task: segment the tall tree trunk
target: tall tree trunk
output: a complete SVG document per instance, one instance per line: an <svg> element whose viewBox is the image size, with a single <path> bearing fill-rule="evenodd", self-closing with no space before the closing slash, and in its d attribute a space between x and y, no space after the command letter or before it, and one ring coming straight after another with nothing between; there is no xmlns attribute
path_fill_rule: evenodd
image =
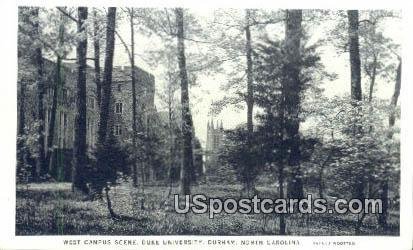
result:
<svg viewBox="0 0 413 250"><path fill-rule="evenodd" d="M100 43L99 26L96 9L94 9L93 12L94 21L93 24L93 36L94 56L95 80L96 88L97 102L99 107L100 107L101 101L101 87L100 66Z"/></svg>
<svg viewBox="0 0 413 250"><path fill-rule="evenodd" d="M359 48L359 14L358 10L347 10L348 20L349 52L351 75L351 97L353 106L358 109L358 113L361 113L361 106L357 103L362 100L361 77L361 67ZM354 191L354 198L357 199L363 200L365 196L365 189L366 181L365 179L366 171L363 167L357 174L356 172ZM363 128L359 125L359 118L354 119L353 129L353 133L355 137L360 137ZM361 230L362 222L365 216L358 216L357 225L356 223L355 231L356 235L360 234ZM359 168L362 166L354 166Z"/></svg>
<svg viewBox="0 0 413 250"><path fill-rule="evenodd" d="M381 181L380 186L380 198L382 202L382 212L383 213L379 214L378 221L379 225L384 229L387 229L388 206L389 181L388 174L388 169L386 168L383 174L385 179ZM396 73L396 79L394 92L391 101L390 106L391 110L389 118L389 132L388 137L390 140L393 136L392 129L395 123L395 111L396 109L401 87L401 69L402 63L400 60Z"/></svg>
<svg viewBox="0 0 413 250"><path fill-rule="evenodd" d="M280 164L279 165L279 187L279 197L280 199L284 199L284 167L282 163ZM280 222L279 231L279 235L285 235L286 233L286 228L285 217L283 213L281 213L279 218Z"/></svg>
<svg viewBox="0 0 413 250"><path fill-rule="evenodd" d="M246 69L247 77L247 96L246 100L247 104L247 127L249 135L250 136L252 135L253 131L253 121L252 117L253 113L253 101L254 103L253 94L253 79L252 66L253 68L252 59L252 49L251 42L250 19L250 11L248 8L246 11L246 24L245 31L246 43L245 45L246 51L247 71Z"/></svg>
<svg viewBox="0 0 413 250"><path fill-rule="evenodd" d="M120 216L116 214L113 209L112 204L109 193L110 189L107 185L104 189L106 198L107 200L107 207L110 215L112 219L118 219L119 217Z"/></svg>
<svg viewBox="0 0 413 250"><path fill-rule="evenodd" d="M179 73L181 81L181 94L182 116L182 122L181 126L182 132L182 139L183 148L182 152L181 181L181 194L190 194L191 175L193 167L192 132L192 119L190 111L189 97L188 80L186 65L185 51L184 38L184 16L182 8L176 8L175 10L177 29L177 47L178 51L177 56L179 67Z"/></svg>
<svg viewBox="0 0 413 250"><path fill-rule="evenodd" d="M85 22L88 16L88 9L85 7L79 7L78 12L77 33L83 38L78 41L76 52L77 56L78 74L75 104L76 102L74 133L73 156L72 186L73 191L77 189L87 194L87 189L84 170L87 164L86 153L86 73L87 67L86 63L87 49L87 39L86 35Z"/></svg>
<svg viewBox="0 0 413 250"><path fill-rule="evenodd" d="M58 54L56 58L56 82L53 86L53 91L52 104L48 129L47 146L48 152L46 157L46 161L49 165L49 171L52 167L52 163L51 159L53 152L54 141L55 131L56 117L58 101L58 94L61 88L62 84L62 75L61 68L62 60L65 56L65 52L62 54ZM66 16L62 13L60 17L59 33L58 37L59 43L59 48L63 48L64 40L65 28Z"/></svg>
<svg viewBox="0 0 413 250"><path fill-rule="evenodd" d="M45 125L44 108L44 80L44 75L42 49L41 45L35 48L35 63L37 67L37 120L39 124L37 132L39 137L37 142L38 152L38 157L36 163L36 167L38 177L44 177L47 173L47 165L45 159L45 133L44 129ZM39 8L34 8L33 12L34 24L33 22L34 33L34 37L40 40L39 19Z"/></svg>
<svg viewBox="0 0 413 250"><path fill-rule="evenodd" d="M100 108L100 120L98 132L98 143L100 146L104 144L107 135L109 115L111 92L112 79L113 63L114 50L115 38L116 7L111 7L108 9L107 20L106 43L105 56L105 60L103 76L102 89L102 96Z"/></svg>
<svg viewBox="0 0 413 250"><path fill-rule="evenodd" d="M351 98L353 102L353 105L358 106L356 103L362 100L361 77L360 59L359 48L359 14L358 10L347 10L348 17L348 21L349 25L348 31L349 37L349 54L350 58L351 78ZM365 178L364 169L359 173L357 174L354 194L356 199L364 199ZM353 129L355 135L360 133L361 129L359 125L357 125L357 118L354 124Z"/></svg>
<svg viewBox="0 0 413 250"><path fill-rule="evenodd" d="M370 113L373 113L373 106L371 103L373 99L374 86L375 86L377 71L377 56L374 52L373 57L373 62L372 66L373 66L372 72L368 73L368 75L370 79L369 91L368 102L370 103L369 110ZM370 165L368 169L368 180L366 185L367 187L367 195L370 196L373 194L374 190L374 182L375 182L373 174L373 170L374 166ZM374 125L370 124L368 130L370 134L373 130L373 126Z"/></svg>
<svg viewBox="0 0 413 250"><path fill-rule="evenodd" d="M36 40L40 46L38 17L39 15L39 8L33 7L19 7L19 31ZM27 95L26 97L28 80L23 77L20 81L20 92L19 113L18 136L24 136L26 123L26 105L28 104L26 101ZM39 57L38 57L36 47L29 48L29 52L30 52L26 58L27 52L24 43L19 36L18 47L18 54L19 60L25 60L36 68L36 73L41 73L43 72L41 68L42 64L37 63ZM29 150L25 149L25 141L21 138L18 142L17 146L19 150L17 172L20 173L20 167L29 162L28 160L32 157ZM35 163L30 165L30 169L28 169L28 175L26 181L30 180L33 181L38 181L38 169L41 165L41 159L36 159ZM42 84L43 77L38 75L34 75L34 79L37 81L36 84ZM38 110L33 115L35 119L38 119ZM34 146L38 149L43 145L38 143ZM36 93L38 93L40 89L36 88ZM38 102L38 94L35 101ZM41 57L41 50L40 48L40 59Z"/></svg>
<svg viewBox="0 0 413 250"><path fill-rule="evenodd" d="M348 30L349 36L349 53L350 57L351 77L351 98L356 101L361 101L362 99L361 80L361 76L359 46L359 15L358 10L347 10L349 26Z"/></svg>
<svg viewBox="0 0 413 250"><path fill-rule="evenodd" d="M247 121L248 139L247 143L248 143L250 149L252 148L253 126L253 106L254 102L253 91L253 71L252 54L251 37L250 24L251 14L249 9L245 9L245 22L246 20L245 33L246 42L245 44L246 54L247 68L246 72L247 76L247 95L246 99L247 107ZM243 187L246 189L248 196L255 187L254 182L254 178L252 175L251 178L246 178L247 180L246 187ZM248 168L253 172L254 164L254 160L252 159L246 163Z"/></svg>
<svg viewBox="0 0 413 250"><path fill-rule="evenodd" d="M17 143L16 147L17 151L16 177L16 181L22 180L20 174L23 173L22 169L25 165L25 161L26 153L24 136L25 132L26 120L25 112L26 108L26 81L23 76L18 82L18 118ZM19 11L18 15L19 19L18 32L23 33L28 32L25 28L30 22L31 15L27 12L29 7L19 7L18 11ZM23 39L19 39L20 37L18 36L18 60L25 60L24 55L25 49L23 45ZM29 31L29 32L33 32L33 30Z"/></svg>
<svg viewBox="0 0 413 250"><path fill-rule="evenodd" d="M137 125L136 121L137 117L136 104L136 82L135 59L135 51L134 28L134 9L130 7L129 11L131 39L131 53L130 57L131 69L132 96L132 126L133 134L132 141L134 153L133 154L133 167L132 171L133 185L135 187L137 187L137 159L136 155L137 151Z"/></svg>
<svg viewBox="0 0 413 250"><path fill-rule="evenodd" d="M171 195L172 191L172 186L173 182L172 175L173 160L174 154L173 155L174 147L173 129L172 110L172 106L174 91L173 92L172 81L173 81L172 76L172 74L169 70L168 75L168 125L169 145L168 166L169 164L168 173L169 189L168 193L168 197Z"/></svg>
<svg viewBox="0 0 413 250"><path fill-rule="evenodd" d="M389 126L390 128L394 126L395 122L395 111L400 93L401 85L401 70L402 64L401 60L400 60L396 73L396 80L394 92L392 97L390 105L391 105L391 112L389 118Z"/></svg>
<svg viewBox="0 0 413 250"><path fill-rule="evenodd" d="M274 159L278 166L278 172L279 198L284 200L285 196L284 194L285 166L285 161L284 157L288 149L283 145L279 151L274 155ZM276 106L277 110L280 110L277 113L279 122L272 122L272 124L277 124L275 131L272 131L275 136L276 140L282 145L284 140L285 135L285 131L284 129L286 121L285 118L285 109L286 105L285 101L280 101ZM281 213L279 217L280 226L279 227L279 235L286 235L286 227L285 216ZM267 113L271 114L271 109Z"/></svg>
<svg viewBox="0 0 413 250"><path fill-rule="evenodd" d="M53 84L52 97L52 106L50 112L50 118L48 128L47 146L47 150L46 161L49 166L49 170L51 170L52 166L52 160L51 162L53 151L53 147L55 131L56 116L57 110L58 92L61 81L61 64L62 60L61 56L57 56L56 61L56 81L54 85Z"/></svg>
<svg viewBox="0 0 413 250"><path fill-rule="evenodd" d="M25 108L26 90L26 84L22 79L19 83L20 87L19 92L19 100L18 102L19 106L18 127L17 154L17 168L16 172L17 176L16 175L17 180L20 180L20 176L19 176L22 172L22 167L24 167L25 163L25 158L26 154L24 145L24 141L23 136L24 138L25 118L25 112L26 106Z"/></svg>
<svg viewBox="0 0 413 250"><path fill-rule="evenodd" d="M388 196L389 188L387 175L384 180L381 181L380 186L379 195L382 202L382 214L381 212L378 216L378 223L382 229L387 229L388 223L387 225L388 209Z"/></svg>
<svg viewBox="0 0 413 250"><path fill-rule="evenodd" d="M105 57L103 77L102 88L102 92L100 110L100 120L98 129L97 152L98 150L97 159L97 163L98 173L101 173L102 168L106 165L105 161L104 156L101 151L107 146L107 142L109 134L109 122L111 118L110 108L112 95L112 88L111 90L112 83L113 61L115 45L116 14L116 7L109 7L107 17L106 40ZM100 196L101 192L105 188L107 199L107 203L109 211L113 218L113 211L111 205L110 199L108 196L109 187L107 186L105 182L99 181L97 183L93 183L93 189L94 195Z"/></svg>
<svg viewBox="0 0 413 250"><path fill-rule="evenodd" d="M300 142L299 127L300 123L299 119L300 105L300 99L301 85L299 76L300 72L300 47L302 32L301 24L302 20L302 10L287 10L286 13L285 40L284 49L287 57L284 67L284 74L283 85L285 105L286 126L285 126L289 151L288 164L290 168L290 176L287 188L288 198L303 198L303 184L301 175L300 162L301 155L300 150Z"/></svg>
<svg viewBox="0 0 413 250"><path fill-rule="evenodd" d="M370 104L373 98L374 87L375 85L377 70L377 56L375 55L373 55L373 69L371 73L370 80L369 92L369 96L368 99Z"/></svg>

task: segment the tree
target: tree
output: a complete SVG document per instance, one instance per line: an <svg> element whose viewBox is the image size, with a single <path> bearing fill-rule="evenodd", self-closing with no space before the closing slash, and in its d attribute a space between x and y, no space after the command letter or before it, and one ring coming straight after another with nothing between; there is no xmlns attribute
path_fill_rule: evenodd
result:
<svg viewBox="0 0 413 250"><path fill-rule="evenodd" d="M135 16L136 16L134 8L126 8L125 11L126 12L130 28L130 38L131 36L130 45L130 49L118 33L116 33L120 39L125 48L128 55L129 60L131 67L131 75L132 97L132 134L133 132L132 139L133 155L134 161L133 159L132 175L133 183L134 187L137 187L137 157L136 155L138 150L137 145L138 130L137 125L137 121L138 117L137 116L136 81L135 58Z"/></svg>
<svg viewBox="0 0 413 250"><path fill-rule="evenodd" d="M253 94L254 90L253 89L253 71L252 54L251 35L251 31L250 29L252 24L251 23L251 12L248 8L245 11L245 46L247 66L246 72L247 74L247 98L246 96L247 104L247 123L248 133L251 135L253 132L253 123L252 119L253 113L253 101L254 103Z"/></svg>
<svg viewBox="0 0 413 250"><path fill-rule="evenodd" d="M362 100L361 76L361 66L359 48L359 14L358 10L347 10L348 18L349 27L348 25L349 42L349 54L350 58L351 78L351 96L353 100L357 102Z"/></svg>
<svg viewBox="0 0 413 250"><path fill-rule="evenodd" d="M113 69L113 61L115 38L116 12L116 8L108 8L107 21L106 38L105 57L103 77L102 88L102 93L100 109L100 120L98 132L98 144L103 144L106 138L108 130L108 126L111 96L112 73Z"/></svg>
<svg viewBox="0 0 413 250"><path fill-rule="evenodd" d="M56 63L55 82L52 86L52 106L50 111L50 115L48 128L47 147L46 161L49 165L49 169L52 169L53 162L52 157L54 150L54 142L56 122L56 116L58 108L58 99L61 95L63 82L62 75L62 62L68 52L65 46L65 40L67 39L66 32L66 27L67 17L62 13L60 13L59 18L59 23L58 32L57 36L58 44L56 49L54 49L54 54L56 54Z"/></svg>
<svg viewBox="0 0 413 250"><path fill-rule="evenodd" d="M360 53L362 72L368 80L368 99L370 103L372 100L377 81L381 79L391 80L393 75L388 73L395 71L398 66L388 62L392 59L394 52L393 50L399 46L394 44L390 38L386 37L381 29L383 23L388 19L398 17L393 11L383 10L378 10L374 11L360 11L361 20L359 22Z"/></svg>
<svg viewBox="0 0 413 250"><path fill-rule="evenodd" d="M177 141L179 139L177 135L180 134L177 118L178 107L179 105L175 99L175 94L179 87L178 82L178 76L176 73L176 56L172 53L165 52L166 66L166 71L165 77L164 92L160 92L158 95L160 99L164 104L167 111L167 140L164 141L167 146L166 154L167 156L167 163L168 169L167 180L169 185L168 196L172 194L172 185L174 181L175 174L174 174L177 163L176 162L176 155L179 155L178 151L180 150L179 147L176 147Z"/></svg>
<svg viewBox="0 0 413 250"><path fill-rule="evenodd" d="M361 66L359 50L359 14L358 10L347 10L348 19L349 49L350 62L351 74L351 98L353 105L357 107L362 99L361 76ZM356 181L355 192L354 194L357 199L363 200L364 196L365 180L365 174L363 169L358 173L358 177ZM358 112L355 113L356 119L354 119L355 123L353 126L353 134L359 136L362 128L358 125L357 116L359 116ZM357 224L361 224L361 220L359 220Z"/></svg>
<svg viewBox="0 0 413 250"><path fill-rule="evenodd" d="M136 94L136 83L135 60L135 51L134 28L134 10L135 9L131 8L128 11L129 15L131 39L131 73L132 95L132 114L133 114L132 118L133 122L132 121L133 139L134 160L133 163L133 182L136 187L137 185L137 165L136 160L137 162L136 154L137 146L136 148L137 138L137 127Z"/></svg>
<svg viewBox="0 0 413 250"><path fill-rule="evenodd" d="M105 58L103 76L101 101L100 110L100 121L98 131L98 136L97 149L95 153L96 157L96 164L91 181L95 196L99 197L104 190L107 203L107 208L112 219L122 219L123 217L115 213L113 209L109 193L111 185L117 184L117 180L121 177L129 174L129 167L130 167L128 155L131 154L121 147L117 139L113 133L113 121L112 96L112 83L113 61L115 46L116 20L116 7L110 7L107 14Z"/></svg>
<svg viewBox="0 0 413 250"><path fill-rule="evenodd" d="M392 12L381 10L377 11L369 11L367 18L360 21L359 33L360 37L360 50L361 66L363 75L362 78L365 78L368 85L367 91L368 95L369 108L370 112L373 112L373 107L372 102L374 93L377 88L377 83L380 79L389 80L389 72L393 72L396 66L389 62L392 58L392 51L393 47L398 47L380 31L380 25L384 20L385 18L393 16ZM369 167L369 171L367 171L366 195L371 196L375 191L375 184L378 180L372 175L371 170L375 167ZM369 124L367 131L370 133L374 128Z"/></svg>
<svg viewBox="0 0 413 250"><path fill-rule="evenodd" d="M389 127L391 128L394 126L395 122L395 112L398 100L400 94L401 84L401 73L402 63L401 59L399 59L399 63L396 72L396 78L394 92L392 96L390 105L391 109L390 115L389 118Z"/></svg>
<svg viewBox="0 0 413 250"><path fill-rule="evenodd" d="M389 198L389 170L387 166L384 171L383 179L380 182L380 188L379 192L382 203L382 212L383 213L379 214L378 221L379 225L384 229L388 228L387 227L388 207L389 206L388 202ZM401 82L401 70L402 62L400 58L399 64L396 73L396 78L394 92L392 96L390 105L389 126L388 139L392 139L393 135L393 127L395 123L395 116L398 99L400 94Z"/></svg>
<svg viewBox="0 0 413 250"><path fill-rule="evenodd" d="M256 82L255 89L254 100L256 105L263 110L257 116L256 132L254 132L254 137L257 137L256 142L261 144L257 150L262 152L255 159L262 159L264 162L256 162L257 165L265 166L277 179L278 183L278 193L280 198L285 198L284 183L288 176L290 141L287 136L286 127L289 119L286 115L287 103L284 96L285 92L284 88L285 66L287 54L283 52L285 41L279 40L272 40L267 37L259 41L253 54L255 70L261 73L256 74L254 80ZM321 59L317 50L319 43L307 46L307 42L304 38L300 45L300 57L296 65L300 68L300 89L301 95L305 96L306 106L310 106L307 98L320 91L316 84L324 79L333 79L334 77L324 70L324 66L320 62ZM310 157L306 156L310 150L306 150L306 140L300 138L299 144L301 149L304 149L304 155L300 155L301 160L306 161ZM284 216L280 216L280 223L279 234L286 234L285 220ZM307 117L311 112L308 107L304 108L300 107L301 119ZM251 174L255 173L250 171Z"/></svg>
<svg viewBox="0 0 413 250"><path fill-rule="evenodd" d="M87 36L85 24L88 17L88 9L85 7L78 7L78 13L77 28L79 36L79 40L76 49L78 72L76 91L76 105L74 134L73 155L72 189L73 190L78 189L86 194L88 190L86 185L85 170L87 162L86 153L87 148L86 147L86 71L87 67L86 63L87 49Z"/></svg>
<svg viewBox="0 0 413 250"><path fill-rule="evenodd" d="M352 133L358 138L362 137L361 136L361 132L362 128L359 123L360 107L360 103L362 100L361 75L361 66L359 48L359 14L358 10L347 10L348 19L349 49L350 62L351 74L351 99L352 103L355 107L359 107L354 114L355 116ZM354 198L362 200L364 199L364 191L366 183L365 178L366 173L365 169L361 169L357 172L357 176L355 185ZM364 216L358 218L356 229L356 234L359 234L360 227L361 227Z"/></svg>
<svg viewBox="0 0 413 250"><path fill-rule="evenodd" d="M362 152L367 156L373 153L376 147L382 149L383 144L388 143L379 136L373 137L379 131L383 132L381 123L376 121L382 121L382 116L377 116L377 114L383 115L381 100L375 100L373 97L375 89L379 80L389 80L393 78L389 72L394 72L397 67L393 62L394 55L398 45L393 43L391 39L385 37L381 30L383 21L387 18L393 18L398 16L395 12L379 10L380 11L365 11L349 10L347 13L347 20L339 19L339 24L336 28L336 35L335 40L341 43L350 56L351 80L351 96L350 101L354 107L350 108L351 117L346 115L351 124L347 123L352 130L345 129L345 132L354 137L346 140L352 145L348 148L353 152ZM352 172L345 181L350 181L353 192L353 198L363 199L367 194L371 197L380 193L382 180L388 178L384 170L390 167L385 164L396 165L391 159L393 153L389 151L382 154L374 159L369 160L367 163L363 162L363 157L350 157L346 164L350 163L354 166L347 166ZM362 79L366 79L366 83L368 84L366 98L368 102L364 104L361 87ZM365 216L358 216L358 221L355 228L356 234L360 234L363 220ZM392 170L387 172L390 175L397 172ZM344 32L343 28L347 28L347 32ZM345 35L343 36L337 35L340 33ZM370 142L374 139L376 143Z"/></svg>
<svg viewBox="0 0 413 250"><path fill-rule="evenodd" d="M258 168L261 164L262 155L260 153L263 149L260 143L261 138L257 132L256 132L251 136L248 131L247 124L244 124L232 130L225 131L225 139L219 153L218 159L221 163L217 169L214 169L214 172L222 172L226 173L222 177L226 182L230 182L231 175L230 171L224 172L225 168L228 166L235 170L238 180L245 185L245 183L249 184L254 183L258 175ZM241 196L243 191L242 189Z"/></svg>
<svg viewBox="0 0 413 250"><path fill-rule="evenodd" d="M39 124L37 132L38 136L37 146L38 148L38 156L36 160L36 176L33 178L38 179L35 177L43 177L48 173L47 166L45 156L45 143L44 128L45 124L44 109L43 105L44 101L44 91L45 87L44 80L44 76L42 48L40 41L39 12L39 8L36 7L31 9L32 22L33 26L33 36L37 41L34 56L34 61L37 67L36 77L37 93L37 120Z"/></svg>
<svg viewBox="0 0 413 250"><path fill-rule="evenodd" d="M236 96L226 96L221 100L217 101L212 104L213 113L219 113L226 105L233 105L238 107L240 103L245 101L247 108L247 128L250 140L254 130L253 112L254 106L254 66L252 56L254 47L253 42L256 37L253 36L252 30L259 31L263 31L266 26L272 24L281 23L282 19L278 12L268 12L261 10L246 9L243 16L235 10L215 11L214 23L216 27L216 33L223 32L215 41L217 47L222 50L223 56L218 62L225 66L230 64L234 71L227 74L229 81L227 85L222 88L228 91L235 88ZM247 178L248 182L243 182L243 189L248 195L255 190L255 178L252 174L251 178ZM244 163L253 165L245 166L250 169L251 173L257 172L255 168L254 159L252 158ZM225 28L225 32L221 31ZM243 85L244 81L247 84ZM250 153L246 152L247 156ZM258 34L262 32L255 32Z"/></svg>
<svg viewBox="0 0 413 250"><path fill-rule="evenodd" d="M215 53L215 46L208 32L204 32L204 27L200 21L193 14L188 11L183 11L183 25L182 29L184 33L180 40L178 38L179 30L175 11L175 19L170 9L136 9L136 20L141 23L138 28L142 33L150 35L157 35L152 39L159 39L162 48L157 47L145 54L143 58L149 65L157 67L157 69L162 69L166 75L170 74L172 79L182 79L180 67L182 60L171 67L170 58L180 57L183 53L178 53L180 44L179 40L184 41L185 75L185 81L187 84L187 95L189 100L190 95L189 86L196 86L196 81L199 76L212 72L216 72L221 60L219 55ZM192 123L192 118L190 118L191 122L186 124L191 124L187 134L191 133L191 142L195 138ZM194 143L186 143L184 137L184 132L180 138L182 149L188 145L194 145ZM184 106L180 106L181 113L187 113ZM177 115L176 117L188 121L187 118ZM190 110L190 103L188 100L188 110ZM188 162L190 161L182 159L182 161ZM149 124L150 128L155 125ZM181 97L181 104L184 102ZM193 154L181 153L188 155ZM189 150L194 151L194 149Z"/></svg>
<svg viewBox="0 0 413 250"><path fill-rule="evenodd" d="M116 7L109 7L107 15L106 42L105 55L105 60L102 87L102 93L100 109L100 121L98 131L97 151L96 156L97 160L96 173L94 173L100 177L96 181L92 182L94 192L98 195L102 192L103 188L107 187L106 178L105 179L107 169L105 158L105 150L108 146L108 137L111 132L110 123L111 115L110 108L112 92L111 91L112 80L113 62L115 39L116 17Z"/></svg>
<svg viewBox="0 0 413 250"><path fill-rule="evenodd" d="M177 59L179 67L179 72L181 84L181 92L182 120L181 124L182 136L182 156L181 179L181 193L187 195L185 194L190 194L191 174L193 167L192 137L192 118L190 110L189 101L188 76L186 66L185 49L184 36L185 38L184 29L184 12L182 8L176 8L175 11L177 30Z"/></svg>
<svg viewBox="0 0 413 250"><path fill-rule="evenodd" d="M51 155L53 151L53 145L58 94L60 86L60 75L61 61L69 49L68 44L72 41L69 36L65 37L65 43L62 42L62 36L66 34L65 27L65 18L55 11L46 9L41 9L42 17L39 17L38 9L36 14L37 18L34 18L34 8L21 8L20 11L21 20L19 20L19 83L24 87L20 90L20 94L24 96L23 107L26 103L30 105L19 110L23 113L23 117L22 129L32 130L28 127L36 127L37 132L31 135L36 137L36 142L44 141L34 147L26 147L26 162L33 156L43 162L42 179L49 173ZM37 98L32 103L31 96L31 85L34 80L32 77L37 75L40 65L42 68L42 86L40 92L36 85ZM33 168L31 176L35 179L38 179L40 170L37 163ZM45 58L53 57L56 56L56 64L51 66ZM56 25L45 26L43 19L45 19ZM42 101L40 103L41 112L39 112L38 98L41 96ZM39 113L44 121L38 122ZM25 138L31 140L29 135L24 135ZM40 55L42 63L38 64ZM35 23L39 28L34 29ZM30 109L37 109L33 113ZM41 55L38 53L40 47ZM33 118L31 114L36 114ZM39 154L43 149L43 153ZM39 137L40 130L42 131ZM43 160L38 157L39 155Z"/></svg>
<svg viewBox="0 0 413 250"><path fill-rule="evenodd" d="M93 11L93 37L94 57L95 81L97 96L97 102L100 107L101 101L101 78L100 73L101 75L100 62L100 31L98 14L95 8Z"/></svg>
<svg viewBox="0 0 413 250"><path fill-rule="evenodd" d="M285 126L289 152L288 164L291 172L290 179L288 183L287 192L288 197L293 198L301 198L304 196L303 191L303 186L300 167L300 141L299 128L300 122L299 118L300 106L300 92L302 88L299 75L300 75L300 45L302 34L301 26L302 16L302 10L287 10L286 13L285 38L284 45L284 52L286 55L286 62L283 67L284 76L283 77L282 84L283 98L285 98L285 113L286 121Z"/></svg>
<svg viewBox="0 0 413 250"><path fill-rule="evenodd" d="M25 103L26 93L26 84L24 81L20 81L19 89L19 93L18 97L20 101L18 107L19 111L18 113L19 115L17 137L17 161L16 180L22 179L18 176L22 173L22 170L25 165L26 150L25 150L24 146L24 142L23 138L25 134L25 111L26 107Z"/></svg>
<svg viewBox="0 0 413 250"><path fill-rule="evenodd" d="M30 21L31 15L29 8L20 7L19 10L18 43L19 75L18 85L18 120L17 143L17 168L16 175L18 182L22 179L25 165L28 152L25 147L25 142L26 112L26 102L27 86L28 84L26 78L22 76L20 76L22 71L23 65L23 60L27 60L27 57L33 57L27 52L31 51L27 49L29 47L27 34L31 34L33 31L33 26ZM34 166L31 170L32 174L36 172Z"/></svg>
<svg viewBox="0 0 413 250"><path fill-rule="evenodd" d="M94 168L95 171L92 174L91 182L94 188L99 187L99 193L95 193L96 197L101 197L101 193L103 190L106 198L108 212L112 219L119 219L123 218L113 210L112 202L109 195L110 187L114 185L118 184L119 179L125 179L130 173L129 169L130 169L131 162L129 157L130 153L125 147L120 145L118 140L113 133L113 131L110 131L107 136L105 141L101 144L100 144L98 149L95 153L98 160L97 164Z"/></svg>
<svg viewBox="0 0 413 250"><path fill-rule="evenodd" d="M338 54L350 52L350 48L354 52L354 41L359 39L358 46L361 67L360 76L362 85L364 78L367 85L366 90L366 98L370 101L372 100L377 81L383 79L391 80L392 76L388 73L393 71L398 66L388 62L392 59L392 55L397 47L390 38L384 36L383 25L387 19L393 19L398 17L397 12L385 10L350 10L346 12L342 11L333 12L332 18L336 20L336 24L334 28L331 32L332 36L327 38L331 43L335 45ZM350 28L349 17L353 20ZM349 38L350 33L354 35L352 39ZM349 12L354 14L348 14ZM351 40L353 43L351 46Z"/></svg>
<svg viewBox="0 0 413 250"><path fill-rule="evenodd" d="M246 22L245 31L246 50L247 68L246 72L247 74L247 94L246 98L247 106L247 121L248 139L247 141L250 146L252 146L250 142L251 142L253 134L253 105L254 101L253 96L253 78L252 51L251 42L250 19L250 10L246 8L245 15ZM249 181L254 179L247 178L246 187L245 186L248 196L254 188L254 183ZM245 162L251 163L254 162L250 160ZM252 168L252 165L247 167ZM247 147L250 148L252 147Z"/></svg>

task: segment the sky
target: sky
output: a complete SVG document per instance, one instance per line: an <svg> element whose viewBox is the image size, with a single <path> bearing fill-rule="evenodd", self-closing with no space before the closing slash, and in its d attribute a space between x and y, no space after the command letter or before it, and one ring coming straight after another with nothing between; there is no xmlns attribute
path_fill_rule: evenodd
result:
<svg viewBox="0 0 413 250"><path fill-rule="evenodd" d="M225 129L229 129L246 122L246 104L242 110L230 106L223 109L221 113L213 117L209 114L211 102L219 100L228 94L221 90L220 86L228 81L228 77L223 73L218 73L198 77L196 86L190 86L191 108L195 130L195 134L200 140L202 145L205 146L207 129L207 122L212 119L216 122L222 120ZM332 98L336 95L344 95L349 93L350 89L350 80L349 57L348 53L341 53L331 44L326 43L320 49L321 62L325 65L328 72L337 74L337 79L333 81L325 81L320 84L325 89L324 94ZM155 76L156 93L155 100L155 104L159 111L163 110L164 105L157 94L162 93L164 84L163 65L148 65L143 58L148 57L148 52L161 47L160 40L137 33L136 37L136 56L135 58L137 66L151 73ZM335 25L336 21L325 21L316 25L304 24L305 29L310 36L310 42L327 37L330 31ZM400 44L402 39L401 19L388 19L384 21L382 26L384 35L392 39L395 43ZM376 97L390 100L394 86L394 82L386 82L379 79L376 86ZM118 38L116 41L114 64L118 66L129 64L128 58L124 48ZM213 17L213 9L189 9L189 11L198 17L201 22L209 22ZM117 30L126 42L130 40L128 24L124 21L119 21ZM283 37L283 29L279 27L271 27L265 30L272 36L279 38ZM253 37L260 34L255 34L252 29Z"/></svg>

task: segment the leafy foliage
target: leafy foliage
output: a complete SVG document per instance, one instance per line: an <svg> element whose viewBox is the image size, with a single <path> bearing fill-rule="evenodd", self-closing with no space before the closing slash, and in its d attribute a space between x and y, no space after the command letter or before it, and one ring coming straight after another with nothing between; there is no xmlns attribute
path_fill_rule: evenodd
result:
<svg viewBox="0 0 413 250"><path fill-rule="evenodd" d="M244 126L241 126L233 130L226 131L224 143L220 155L220 161L224 163L219 165L227 165L235 169L238 179L242 183L246 183L247 186L254 182L260 173L261 159L260 154L262 151L261 145L258 142L258 137L254 136L253 138L256 138L254 142L248 143L248 132Z"/></svg>
<svg viewBox="0 0 413 250"><path fill-rule="evenodd" d="M91 161L91 166L89 174L89 180L92 186L92 189L99 193L101 192L103 188L112 185L117 185L120 179L125 179L130 173L131 168L131 164L130 153L125 146L120 145L116 137L111 132L105 141L103 145L98 145L95 155L97 161Z"/></svg>

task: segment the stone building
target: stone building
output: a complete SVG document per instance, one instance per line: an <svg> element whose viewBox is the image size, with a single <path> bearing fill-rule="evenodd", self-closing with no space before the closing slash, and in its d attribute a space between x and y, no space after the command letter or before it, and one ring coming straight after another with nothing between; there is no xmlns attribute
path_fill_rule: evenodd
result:
<svg viewBox="0 0 413 250"><path fill-rule="evenodd" d="M113 123L114 134L119 138L120 142L126 142L132 138L132 93L131 86L130 67L113 67L111 111L115 113L113 115L114 125ZM76 73L75 64L64 64L64 86L62 90L62 97L58 98L61 105L58 105L56 134L57 142L59 142L54 145L58 148L65 149L73 147L74 129L75 101ZM137 95L137 114L145 113L145 117L138 117L142 119L147 118L157 112L154 105L155 84L153 76L140 68L136 67L135 71L137 74L137 87L136 91ZM93 76L93 68L88 67L87 74L87 146L92 149L96 146L99 115L99 109L96 92L96 86ZM48 131L48 127L51 108L51 103L47 103L46 108L46 131ZM51 102L51 98L47 98L48 102Z"/></svg>
<svg viewBox="0 0 413 250"><path fill-rule="evenodd" d="M74 63L63 63L61 67L61 86L58 90L53 146L52 164L50 164L52 175L59 171L58 166L63 167L64 178L56 178L59 179L70 180L72 151L74 139L75 99L77 76L77 65ZM113 134L118 137L121 143L131 143L132 139L132 112L131 67L113 67L111 111L113 113ZM136 75L137 111L139 123L145 125L156 117L156 108L154 104L155 88L155 80L153 75L137 67L135 68ZM99 109L97 98L96 85L94 79L94 69L91 67L87 67L86 85L87 99L86 130L88 152L96 148L99 117ZM36 91L35 80L32 73L34 67L28 60L19 60L18 89L24 84L26 91L24 98L18 97L18 103L24 102L25 124L29 126L35 121L36 105ZM53 87L56 83L56 63L44 58L45 91L44 98L45 130L45 148L47 148L48 134L52 109L53 93ZM142 126L138 129L145 130Z"/></svg>
<svg viewBox="0 0 413 250"><path fill-rule="evenodd" d="M140 68L136 67L137 122L138 136L138 168L139 178L146 182L167 180L169 173L174 182L179 179L181 163L180 140L180 116L178 111L173 123L173 138L171 142L168 116L165 112L158 112L154 103L155 95L155 80L154 76ZM51 176L60 181L70 181L71 176L74 136L75 106L77 75L77 64L64 62L61 67L61 85L58 90L56 114L53 141L53 153L49 163ZM131 67L113 67L111 108L113 133L123 145L132 145L132 102ZM19 93L22 86L26 89L24 97L18 95L19 108L24 107L25 124L34 136L38 133L35 129L37 99L35 75L36 69L30 61L19 58L18 88ZM86 134L88 155L91 156L96 148L99 118L99 107L97 99L96 84L94 80L94 68L87 66L86 87L87 97L86 104L87 108L86 119ZM47 148L48 135L51 117L53 97L53 90L56 85L56 63L48 59L44 59L45 92L44 97L45 131L45 148ZM196 177L202 176L202 150L198 140L194 135L194 164ZM171 143L173 144L172 161L169 157ZM31 155L35 157L34 150ZM18 116L18 124L21 118Z"/></svg>

